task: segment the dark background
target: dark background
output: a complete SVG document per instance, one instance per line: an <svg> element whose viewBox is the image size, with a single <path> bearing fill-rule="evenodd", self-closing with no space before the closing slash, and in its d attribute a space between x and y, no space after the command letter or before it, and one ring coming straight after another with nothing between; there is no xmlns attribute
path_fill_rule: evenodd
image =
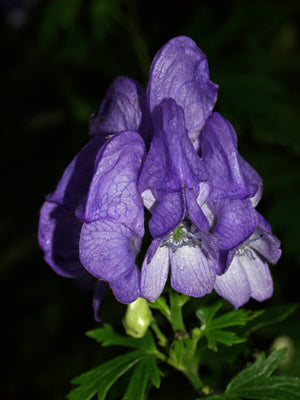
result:
<svg viewBox="0 0 300 400"><path fill-rule="evenodd" d="M0 258L2 309L2 386L5 398L63 399L70 389L71 378L92 367L107 356L109 350L101 348L85 337L84 332L97 326L93 319L91 307L91 294L80 294L71 281L57 276L45 263L36 238L39 210L43 202L43 196L53 190L65 167L88 139L88 123L91 113L97 109L110 82L118 75L126 75L146 84L150 61L162 45L172 37L183 34L192 37L208 57L212 80L220 85L216 109L232 122L238 134L240 152L256 169L264 180L264 195L258 207L272 225L274 233L282 240L283 255L278 264L272 268L275 290L273 298L261 306L252 301L247 306L253 308L299 301L300 267L299 258L299 161L300 145L299 122L299 33L297 25L299 14L299 1L228 1L220 3L210 1L64 0L41 1L35 0L0 0L1 40L1 157L1 223ZM275 337L283 334L289 336L294 346L294 354L284 373L300 373L300 318L295 314L285 322L264 330L254 338L253 349L268 350ZM152 392L152 399L192 399L184 379L174 373L164 384L160 393ZM103 320L118 325L126 309L107 294L100 309ZM114 389L109 398L119 398Z"/></svg>

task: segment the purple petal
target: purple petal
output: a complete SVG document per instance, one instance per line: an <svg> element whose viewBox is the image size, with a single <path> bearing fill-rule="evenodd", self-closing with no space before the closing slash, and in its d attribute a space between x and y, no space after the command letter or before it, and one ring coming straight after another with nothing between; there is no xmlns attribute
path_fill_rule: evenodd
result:
<svg viewBox="0 0 300 400"><path fill-rule="evenodd" d="M227 271L222 275L217 276L214 288L217 293L224 298L230 302L236 309L247 303L251 295L251 291L247 276L239 260L239 257L235 257L229 267Z"/></svg>
<svg viewBox="0 0 300 400"><path fill-rule="evenodd" d="M252 238L248 241L250 247L254 249L261 255L271 263L276 265L281 255L280 244L281 244L279 240L268 230L265 228L269 225L267 222L262 216L257 213L259 217L258 227L255 233Z"/></svg>
<svg viewBox="0 0 300 400"><path fill-rule="evenodd" d="M44 253L45 260L52 268L55 272L63 276L73 278L80 277L86 273L79 259L79 240L82 223L76 219L74 212L64 205L59 205L49 202L45 202L41 210L38 233L38 238L39 244Z"/></svg>
<svg viewBox="0 0 300 400"><path fill-rule="evenodd" d="M221 250L231 250L231 249L239 246L254 233L257 224L255 211L253 208L249 199L242 200L236 199L220 200L209 202L209 206L213 212L217 217L216 225L212 233L217 236L219 240Z"/></svg>
<svg viewBox="0 0 300 400"><path fill-rule="evenodd" d="M190 189L185 191L187 206L188 214L189 218L198 229L202 231L209 231L209 223L201 208L202 205L206 200L209 194L209 185L205 183L201 183L197 190ZM197 192L199 193L197 197Z"/></svg>
<svg viewBox="0 0 300 400"><path fill-rule="evenodd" d="M143 209L142 200L137 188L137 180L144 156L145 148L142 138L136 132L122 132L107 143L102 153L92 180L86 202L85 207L77 209L76 215L86 222L95 221L101 219L108 219L118 222L127 226L141 236L144 232Z"/></svg>
<svg viewBox="0 0 300 400"><path fill-rule="evenodd" d="M92 115L90 122L90 136L100 135L106 136L113 135L122 131L136 131L143 135L144 137L148 135L151 130L151 122L150 113L147 105L146 96L143 88L138 82L126 77L118 77L113 82L109 88L107 93L101 104L99 111L95 114Z"/></svg>
<svg viewBox="0 0 300 400"><path fill-rule="evenodd" d="M201 235L201 241L200 245L179 247L176 251L170 251L171 269L171 284L172 288L179 292L195 297L201 297L212 291L214 284L216 275L217 255L217 240L211 236L211 238L206 234Z"/></svg>
<svg viewBox="0 0 300 400"><path fill-rule="evenodd" d="M80 259L84 267L89 273L98 278L110 282L117 282L130 274L136 268L135 263L135 258L140 249L141 239L131 230L127 227L121 224L106 220L102 220L89 223L85 223L82 228L79 246L80 254Z"/></svg>
<svg viewBox="0 0 300 400"><path fill-rule="evenodd" d="M118 301L122 303L128 304L136 300L140 295L140 288L139 290L140 282L140 273L138 269L134 268L128 275L122 276L122 278L117 280L110 283L111 288L114 294Z"/></svg>
<svg viewBox="0 0 300 400"><path fill-rule="evenodd" d="M211 112L216 102L218 86L209 80L209 73L207 59L203 52L199 49L194 41L187 37L181 36L170 40L156 55L152 63L149 76L149 82L147 92L151 111L166 98L172 98L184 109L185 121L189 137L193 142L198 136L200 131Z"/></svg>
<svg viewBox="0 0 300 400"><path fill-rule="evenodd" d="M217 276L216 280L215 289L217 293L229 301L237 308L244 304L249 300L250 296L259 301L263 301L272 296L273 292L273 284L272 279L267 262L262 259L259 255L248 246L242 250L242 253L236 253L227 271L223 275Z"/></svg>
<svg viewBox="0 0 300 400"><path fill-rule="evenodd" d="M246 273L249 284L251 291L251 297L258 301L263 301L271 297L273 293L273 283L269 268L267 262L263 261L258 257L254 260L247 256L243 256L240 262L243 266Z"/></svg>
<svg viewBox="0 0 300 400"><path fill-rule="evenodd" d="M179 191L174 193L166 193L159 203L156 207L151 218L149 222L149 229L151 234L153 238L169 235L168 234L172 231L180 224L185 215L185 204L183 195Z"/></svg>
<svg viewBox="0 0 300 400"><path fill-rule="evenodd" d="M263 183L261 178L251 165L247 162L240 156L239 157L239 164L245 180L246 180L248 189L251 196L251 200L253 207L256 207L260 200L262 195L263 187Z"/></svg>
<svg viewBox="0 0 300 400"><path fill-rule="evenodd" d="M91 139L87 144L75 157L65 170L62 177L59 182L54 193L47 196L47 200L59 204L64 204L74 209L87 193L93 175L95 159L101 147L105 141L105 137L98 137Z"/></svg>
<svg viewBox="0 0 300 400"><path fill-rule="evenodd" d="M169 248L164 246L158 247L154 255L153 254L149 263L149 251L151 254L152 250L153 241L152 244L149 248L147 252L142 266L141 275L141 296L149 301L155 301L159 297L163 290L168 277L169 265ZM155 248L157 245L155 242L154 244Z"/></svg>
<svg viewBox="0 0 300 400"><path fill-rule="evenodd" d="M200 139L200 145L202 157L205 163L209 179L213 186L213 192L210 196L215 199L222 198L244 198L250 195L242 170L239 163L239 155L237 149L237 141L236 134L231 124L227 121L218 113L214 113L207 121L202 131Z"/></svg>
<svg viewBox="0 0 300 400"><path fill-rule="evenodd" d="M139 182L140 191L160 189L167 191L179 191L183 188L192 188L199 184L206 177L203 164L187 136L185 128L183 111L181 107L176 104L173 99L163 100L160 106L156 108L153 114L155 129L155 133L141 175Z"/></svg>

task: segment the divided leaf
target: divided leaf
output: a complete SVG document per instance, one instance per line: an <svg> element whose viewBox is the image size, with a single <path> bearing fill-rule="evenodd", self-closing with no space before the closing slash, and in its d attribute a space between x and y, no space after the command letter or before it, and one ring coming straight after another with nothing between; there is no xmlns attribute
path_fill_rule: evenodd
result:
<svg viewBox="0 0 300 400"><path fill-rule="evenodd" d="M124 395L122 400L144 400L146 392L148 381L151 381L153 385L158 389L160 385L160 377L162 374L157 365L155 356L147 356L142 360L138 363L134 369L130 382Z"/></svg>
<svg viewBox="0 0 300 400"><path fill-rule="evenodd" d="M102 328L98 328L87 332L86 335L94 339L104 347L111 346L121 346L133 348L138 349L144 351L148 353L154 353L156 349L155 343L152 335L149 330L146 333L143 338L134 338L127 336L122 336L115 332L110 324L103 324Z"/></svg>
<svg viewBox="0 0 300 400"><path fill-rule="evenodd" d="M208 347L217 352L217 342L230 346L233 344L240 343L246 340L246 338L237 336L236 332L229 331L223 329L233 326L242 326L253 319L262 314L262 311L250 312L242 309L229 312L219 317L213 318L221 307L222 303L218 303L210 307L205 307L195 313L202 323L201 329L206 337L208 342Z"/></svg>
<svg viewBox="0 0 300 400"><path fill-rule="evenodd" d="M274 350L267 359L264 354L261 354L253 364L236 375L229 383L226 390L226 396L239 396L246 399L259 400L300 400L300 379L296 377L284 376L270 376L285 358L286 353L286 349Z"/></svg>
<svg viewBox="0 0 300 400"><path fill-rule="evenodd" d="M143 358L142 354L138 350L115 358L79 376L72 380L72 384L80 385L72 390L67 397L70 400L89 400L98 392L98 400L104 400L109 389L116 381L120 377L124 374L138 362Z"/></svg>

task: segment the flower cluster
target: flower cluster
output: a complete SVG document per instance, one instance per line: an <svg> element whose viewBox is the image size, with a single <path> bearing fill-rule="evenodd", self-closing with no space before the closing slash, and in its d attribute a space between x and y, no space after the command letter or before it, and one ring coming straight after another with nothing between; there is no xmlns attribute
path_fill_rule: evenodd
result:
<svg viewBox="0 0 300 400"><path fill-rule="evenodd" d="M178 37L169 41L157 54L152 63L146 92L137 82L125 77L119 77L112 83L97 113L92 116L90 123L90 140L66 169L53 194L47 196L40 215L39 242L44 252L46 261L58 274L77 279L83 286L94 288L94 308L95 314L105 288L109 283L118 301L129 304L140 297L153 301L160 297L171 269L170 284L178 292L199 298L214 290L238 308L252 298L261 301L271 297L273 288L267 260L275 265L280 256L279 241L272 235L270 226L255 209L262 195L262 180L256 172L238 153L236 134L232 125L213 109L217 98L217 85L210 81L206 56L189 37ZM141 270L135 264L136 255L140 252L144 231L144 206L150 211L149 230L153 239L144 258Z"/></svg>

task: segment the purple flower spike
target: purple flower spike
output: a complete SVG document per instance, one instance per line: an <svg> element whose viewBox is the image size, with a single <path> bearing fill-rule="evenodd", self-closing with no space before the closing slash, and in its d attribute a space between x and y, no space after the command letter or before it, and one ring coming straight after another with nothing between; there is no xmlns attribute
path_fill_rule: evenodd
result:
<svg viewBox="0 0 300 400"><path fill-rule="evenodd" d="M236 309L246 303L250 297L259 301L264 301L273 295L273 284L267 261L273 264L277 263L281 255L280 242L268 229L270 228L269 224L257 213L257 219L258 223L257 228L254 233L237 249L231 250L228 257L230 264L228 269L223 275L217 276L214 288L218 294L226 299L233 304Z"/></svg>
<svg viewBox="0 0 300 400"><path fill-rule="evenodd" d="M164 99L168 98L172 98L183 108L185 117L185 124L188 131L189 138L195 143L205 122L211 113L217 98L218 85L210 81L209 76L208 64L206 56L198 47L194 41L188 37L180 36L169 41L156 55L151 66L147 91L148 99L151 111Z"/></svg>

